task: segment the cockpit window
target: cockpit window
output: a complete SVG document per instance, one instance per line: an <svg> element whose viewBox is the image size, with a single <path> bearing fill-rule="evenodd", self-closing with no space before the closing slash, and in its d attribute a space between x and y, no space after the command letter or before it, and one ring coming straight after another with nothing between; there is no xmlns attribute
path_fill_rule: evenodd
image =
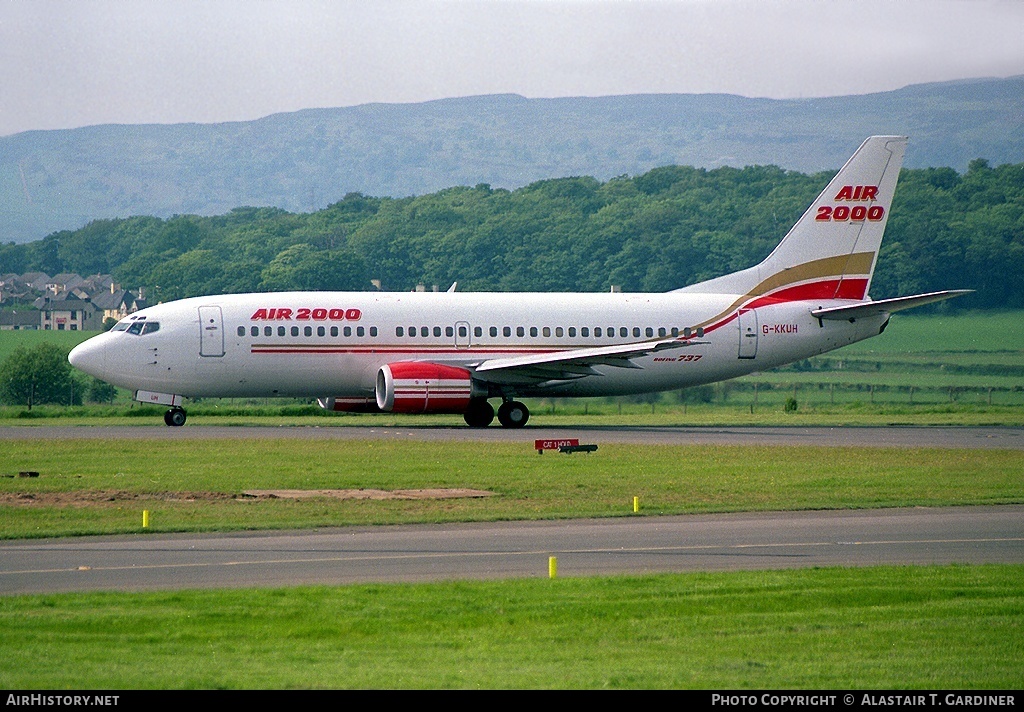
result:
<svg viewBox="0 0 1024 712"><path fill-rule="evenodd" d="M128 323L120 323L114 327L114 330L126 330L128 334L137 335L144 335L156 332L160 327L159 322L145 321L139 321Z"/></svg>
<svg viewBox="0 0 1024 712"><path fill-rule="evenodd" d="M112 327L111 331L124 331L128 329L131 323L127 321L120 321L113 327Z"/></svg>

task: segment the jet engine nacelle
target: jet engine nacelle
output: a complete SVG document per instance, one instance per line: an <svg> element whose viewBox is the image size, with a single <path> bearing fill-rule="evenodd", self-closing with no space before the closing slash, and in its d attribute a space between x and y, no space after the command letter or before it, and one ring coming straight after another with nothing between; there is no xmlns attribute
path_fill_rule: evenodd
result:
<svg viewBox="0 0 1024 712"><path fill-rule="evenodd" d="M319 406L325 410L337 412L374 413L379 413L375 398L371 397L326 397L317 399Z"/></svg>
<svg viewBox="0 0 1024 712"><path fill-rule="evenodd" d="M461 368L424 362L401 362L385 365L379 369L376 381L376 405L380 411L400 413L464 413L468 410L473 392L472 376L469 371Z"/></svg>

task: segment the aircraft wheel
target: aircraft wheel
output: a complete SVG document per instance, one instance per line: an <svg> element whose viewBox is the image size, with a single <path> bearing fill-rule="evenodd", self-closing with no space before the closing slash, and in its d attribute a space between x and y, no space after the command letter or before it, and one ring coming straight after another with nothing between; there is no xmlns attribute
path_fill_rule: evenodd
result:
<svg viewBox="0 0 1024 712"><path fill-rule="evenodd" d="M471 427L486 427L494 420L494 408L484 399L478 400L472 400L468 409L464 416L466 423Z"/></svg>
<svg viewBox="0 0 1024 712"><path fill-rule="evenodd" d="M178 408L172 408L165 413L164 420L166 425L175 427L179 427L185 424L186 420L186 413L184 409Z"/></svg>
<svg viewBox="0 0 1024 712"><path fill-rule="evenodd" d="M506 401L499 407L498 414L498 419L502 426L509 428L519 428L524 426L527 422L529 418L529 410L523 403L516 401Z"/></svg>

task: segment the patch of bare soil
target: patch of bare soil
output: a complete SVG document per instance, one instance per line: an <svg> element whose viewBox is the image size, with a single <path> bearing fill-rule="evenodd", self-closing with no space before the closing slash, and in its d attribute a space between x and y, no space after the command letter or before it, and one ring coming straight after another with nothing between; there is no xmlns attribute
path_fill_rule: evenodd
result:
<svg viewBox="0 0 1024 712"><path fill-rule="evenodd" d="M320 490L248 490L243 494L248 497L297 499L316 498L387 500L399 499L408 500L463 498L476 498L493 496L493 492L467 489L423 489L401 490L351 489L324 489Z"/></svg>
<svg viewBox="0 0 1024 712"><path fill-rule="evenodd" d="M252 490L239 494L212 492L178 492L144 493L115 490L87 490L71 492L14 492L0 493L0 505L80 506L113 505L126 502L139 501L189 502L206 501L277 499L299 499L322 498L379 500L396 499L415 500L483 497L493 496L493 492L465 489L377 490L372 489L321 489L317 490Z"/></svg>

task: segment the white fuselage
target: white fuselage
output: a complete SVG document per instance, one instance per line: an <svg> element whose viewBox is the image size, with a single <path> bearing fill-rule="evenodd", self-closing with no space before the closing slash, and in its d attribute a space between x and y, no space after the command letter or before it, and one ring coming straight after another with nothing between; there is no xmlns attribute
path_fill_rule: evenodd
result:
<svg viewBox="0 0 1024 712"><path fill-rule="evenodd" d="M654 293L648 294L292 292L193 298L150 307L128 319L160 324L157 329L129 329L129 320L79 346L72 355L76 367L123 388L196 397L373 397L378 370L387 363L422 361L468 368L493 359L678 338L689 342L686 347L636 357L631 368L596 364L592 374L573 379L490 383L486 371L473 376L493 396L604 396L670 390L726 379L816 355L878 334L888 315L852 321L820 321L810 310L845 303L839 300L795 301L765 304L749 311L735 308L744 298L734 294Z"/></svg>

